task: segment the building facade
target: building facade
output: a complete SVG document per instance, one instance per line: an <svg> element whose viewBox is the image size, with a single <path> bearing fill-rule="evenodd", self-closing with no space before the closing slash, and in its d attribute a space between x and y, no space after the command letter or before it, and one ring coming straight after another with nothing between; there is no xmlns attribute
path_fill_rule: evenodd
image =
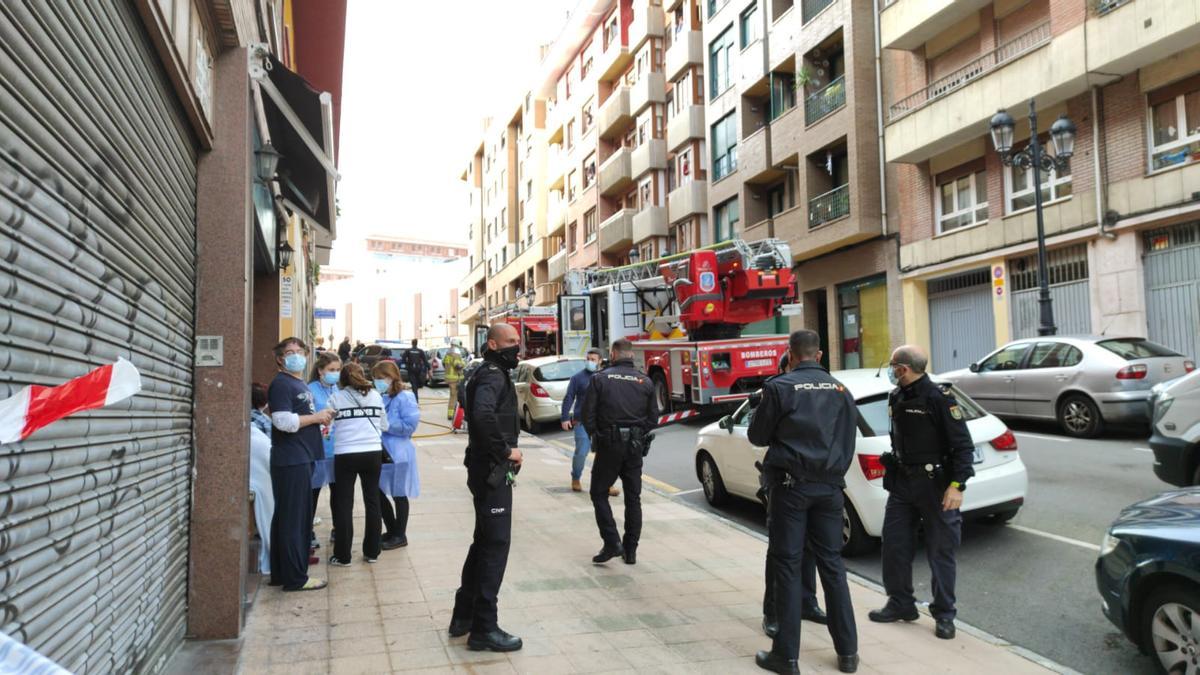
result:
<svg viewBox="0 0 1200 675"><path fill-rule="evenodd" d="M1196 3L1061 0L930 3L919 0L893 0L880 10L886 158L895 181L891 192L899 220L904 319L910 339L931 347L933 367L943 371L968 365L1010 339L1035 336L1038 326L1036 232L1031 171L1004 167L989 137L989 119L1003 107L1017 120L1015 150L1029 143L1028 103L1036 100L1039 138L1050 148L1048 130L1058 116L1067 115L1078 129L1070 167L1041 176L1050 281L1057 332L1146 336L1192 357L1200 351L1200 83L1200 10Z"/></svg>

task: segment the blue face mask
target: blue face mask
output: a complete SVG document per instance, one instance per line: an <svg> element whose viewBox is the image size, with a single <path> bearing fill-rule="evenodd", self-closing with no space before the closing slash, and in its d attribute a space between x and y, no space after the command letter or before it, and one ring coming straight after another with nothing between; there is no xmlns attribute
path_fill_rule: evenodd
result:
<svg viewBox="0 0 1200 675"><path fill-rule="evenodd" d="M585 366L587 371L593 371L593 372L597 370L599 364L593 361L587 360Z"/></svg>
<svg viewBox="0 0 1200 675"><path fill-rule="evenodd" d="M284 359L284 366L287 371L293 373L300 373L304 371L307 363L306 356L302 354L288 354Z"/></svg>
<svg viewBox="0 0 1200 675"><path fill-rule="evenodd" d="M888 378L890 383L894 386L899 385L899 379L897 376L894 368L888 368Z"/></svg>
<svg viewBox="0 0 1200 675"><path fill-rule="evenodd" d="M386 394L389 389L391 384L390 380L384 379L374 379L374 385L377 391L381 394Z"/></svg>
<svg viewBox="0 0 1200 675"><path fill-rule="evenodd" d="M327 372L322 375L322 379L325 384L331 386L337 385L339 381L340 377L340 371L333 371L331 372Z"/></svg>

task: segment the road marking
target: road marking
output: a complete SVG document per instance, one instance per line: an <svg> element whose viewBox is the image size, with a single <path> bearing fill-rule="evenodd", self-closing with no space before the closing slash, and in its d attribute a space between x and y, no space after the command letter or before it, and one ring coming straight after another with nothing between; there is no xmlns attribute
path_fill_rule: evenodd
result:
<svg viewBox="0 0 1200 675"><path fill-rule="evenodd" d="M1014 432L1015 435L1042 440L1046 440L1056 442L1069 442L1073 439L1024 432Z"/></svg>
<svg viewBox="0 0 1200 675"><path fill-rule="evenodd" d="M1140 447L1133 447L1132 450L1141 452L1152 453L1152 449L1148 448Z"/></svg>
<svg viewBox="0 0 1200 675"><path fill-rule="evenodd" d="M1049 539L1076 546L1099 553L1100 547L1099 545L1086 542L1055 534L1041 531L1036 529L1014 524L1010 524L1006 527Z"/></svg>
<svg viewBox="0 0 1200 675"><path fill-rule="evenodd" d="M682 496L704 491L703 488L695 488L693 489L685 490L675 493L676 496Z"/></svg>

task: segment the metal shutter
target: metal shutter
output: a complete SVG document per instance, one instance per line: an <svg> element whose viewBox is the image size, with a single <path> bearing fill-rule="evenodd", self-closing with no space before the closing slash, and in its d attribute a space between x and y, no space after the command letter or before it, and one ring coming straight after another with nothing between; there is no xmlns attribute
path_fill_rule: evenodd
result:
<svg viewBox="0 0 1200 675"><path fill-rule="evenodd" d="M0 399L28 384L55 385L124 355L142 371L143 392L124 404L68 418L37 433L26 442L0 447L0 628L78 674L159 670L184 636L192 431L192 364L194 312L196 151L190 132L135 9L125 0L0 1L0 321Z"/></svg>
<svg viewBox="0 0 1200 675"><path fill-rule="evenodd" d="M1057 335L1086 335L1091 333L1091 312L1087 244L1080 244L1047 252L1050 293ZM1038 264L1036 254L1010 261L1009 265L1012 294L1011 325L1014 339L1036 337L1040 322Z"/></svg>
<svg viewBox="0 0 1200 675"><path fill-rule="evenodd" d="M1144 268L1147 302L1148 338L1192 358L1200 356L1200 221L1144 233Z"/></svg>
<svg viewBox="0 0 1200 675"><path fill-rule="evenodd" d="M931 339L931 367L937 372L945 372L966 367L972 362L981 358L995 348L994 316L989 280L989 272L987 268L959 275L929 281L928 287Z"/></svg>

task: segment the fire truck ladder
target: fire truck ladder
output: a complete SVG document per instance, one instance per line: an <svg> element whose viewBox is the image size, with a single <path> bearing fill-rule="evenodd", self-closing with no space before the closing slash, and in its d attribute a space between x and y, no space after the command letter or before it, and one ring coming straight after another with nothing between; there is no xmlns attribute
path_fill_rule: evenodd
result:
<svg viewBox="0 0 1200 675"><path fill-rule="evenodd" d="M744 269L775 269L791 266L790 246L780 239L766 239L750 242L739 239L733 239L696 250L715 250L720 265L737 260ZM586 286L591 287L619 284L623 282L632 283L639 288L646 288L647 284L637 284L661 276L660 266L666 264L685 270L690 261L690 251L688 252L614 268L586 270Z"/></svg>

